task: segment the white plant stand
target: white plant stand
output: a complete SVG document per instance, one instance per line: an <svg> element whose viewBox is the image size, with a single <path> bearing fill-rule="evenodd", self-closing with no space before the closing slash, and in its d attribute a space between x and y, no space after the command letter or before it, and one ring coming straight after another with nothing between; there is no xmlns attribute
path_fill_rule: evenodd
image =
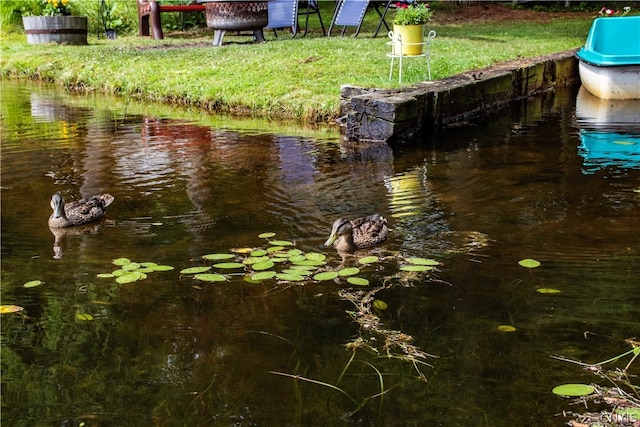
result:
<svg viewBox="0 0 640 427"><path fill-rule="evenodd" d="M426 37L419 43L403 43L400 33L396 36L393 32L389 32L388 34L391 41L386 43L391 46L391 52L387 54L387 57L391 58L391 62L389 76L389 80L392 80L394 63L396 58L398 59L398 68L399 70L398 75L399 83L402 83L402 78L403 58L420 58L424 57L426 61L427 75L428 80L431 80L430 59L430 54L431 40L436 37L436 33L434 30L430 30ZM423 53L418 55L403 55L401 47L400 52L396 52L396 41L399 43L400 47L405 46L423 45Z"/></svg>

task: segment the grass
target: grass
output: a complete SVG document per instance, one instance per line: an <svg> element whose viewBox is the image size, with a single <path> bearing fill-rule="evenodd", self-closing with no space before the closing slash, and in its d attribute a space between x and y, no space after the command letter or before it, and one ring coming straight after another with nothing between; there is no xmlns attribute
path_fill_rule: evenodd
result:
<svg viewBox="0 0 640 427"><path fill-rule="evenodd" d="M312 16L310 25L315 31L306 37L290 38L286 32L279 31L276 39L271 31L265 31L267 43L254 45L250 37L227 34L222 47L211 47L212 35L210 30L168 34L160 41L134 36L119 36L116 41L90 36L89 46L28 45L23 33L2 34L0 63L3 77L33 79L52 82L73 90L108 93L150 101L176 104L233 114L292 119L308 123L330 122L339 115L339 92L342 85L388 88L397 87L397 82L388 80L389 66L387 36L370 37L377 23L376 13L370 12L359 36L354 39L352 28L344 38L334 29L331 37L322 37L316 17ZM436 79L522 57L533 57L575 48L583 44L591 22L590 18L558 15L557 19L542 23L467 23L439 24L436 19L428 28L436 30L437 36L432 45L431 78ZM423 59L406 60L402 84L410 84L426 79ZM327 27L332 11L322 10Z"/></svg>

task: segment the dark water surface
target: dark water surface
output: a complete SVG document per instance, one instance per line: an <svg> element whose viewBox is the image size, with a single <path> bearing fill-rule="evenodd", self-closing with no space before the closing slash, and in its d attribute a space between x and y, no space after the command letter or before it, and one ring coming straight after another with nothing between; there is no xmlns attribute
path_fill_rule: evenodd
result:
<svg viewBox="0 0 640 427"><path fill-rule="evenodd" d="M611 131L578 105L578 90L565 90L529 101L479 126L459 128L417 146L369 148L341 143L334 129L306 129L260 121L237 121L106 97L72 96L56 89L3 81L2 86L2 304L24 306L23 312L2 315L2 424L14 426L331 426L460 426L565 425L562 410L582 410L550 392L558 384L599 380L576 365L551 358L554 354L594 364L630 349L624 340L640 334L640 127L624 119ZM371 281L368 287L354 287L344 280L248 283L237 270L223 282L202 282L179 272L186 267L210 265L201 255L229 252L231 248L267 248L262 232L276 232L275 239L293 241L298 249L327 255L324 271L357 264L360 256L374 254L380 260L362 268L360 276ZM393 237L377 250L343 259L323 244L337 216L357 217L375 212L389 218ZM50 196L58 190L68 201L104 191L116 196L105 220L94 226L54 235L47 226ZM118 257L173 266L172 271L150 273L147 279L124 285L96 276L117 269L111 262ZM411 273L398 270L411 257L432 258L443 263L432 273ZM384 311L358 301L366 293L388 305ZM537 259L542 266L529 270L517 264L523 258ZM612 134L614 149L592 147ZM499 332L499 325L514 325L516 332ZM45 282L34 288L22 287L32 279ZM539 288L554 288L562 293L542 294ZM421 359L422 351L439 357Z"/></svg>

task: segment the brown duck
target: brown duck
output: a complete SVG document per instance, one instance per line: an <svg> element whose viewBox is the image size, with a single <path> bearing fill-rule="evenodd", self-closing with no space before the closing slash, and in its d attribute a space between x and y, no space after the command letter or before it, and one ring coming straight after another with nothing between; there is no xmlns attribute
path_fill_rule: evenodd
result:
<svg viewBox="0 0 640 427"><path fill-rule="evenodd" d="M334 245L339 252L352 252L356 250L374 246L386 240L388 235L387 220L378 214L368 216L351 221L345 218L339 218L334 222L331 233L324 246Z"/></svg>
<svg viewBox="0 0 640 427"><path fill-rule="evenodd" d="M104 214L108 206L114 201L114 197L109 194L95 195L82 200L65 203L60 193L56 193L52 197L50 204L53 212L48 221L49 228L63 228L76 226L85 224L99 220Z"/></svg>

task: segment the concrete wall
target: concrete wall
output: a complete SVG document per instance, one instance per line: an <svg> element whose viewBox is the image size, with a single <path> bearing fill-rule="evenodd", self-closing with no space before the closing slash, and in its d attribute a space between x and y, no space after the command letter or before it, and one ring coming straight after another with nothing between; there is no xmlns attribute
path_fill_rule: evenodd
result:
<svg viewBox="0 0 640 427"><path fill-rule="evenodd" d="M390 90L345 86L341 87L341 123L343 134L348 140L365 141L381 141L389 143L409 141L427 133L434 132L457 123L482 119L486 114L507 106L512 102L563 86L579 83L578 65L574 55L575 50L535 58L517 60L491 67L455 75L442 80L424 82L408 87Z"/></svg>

